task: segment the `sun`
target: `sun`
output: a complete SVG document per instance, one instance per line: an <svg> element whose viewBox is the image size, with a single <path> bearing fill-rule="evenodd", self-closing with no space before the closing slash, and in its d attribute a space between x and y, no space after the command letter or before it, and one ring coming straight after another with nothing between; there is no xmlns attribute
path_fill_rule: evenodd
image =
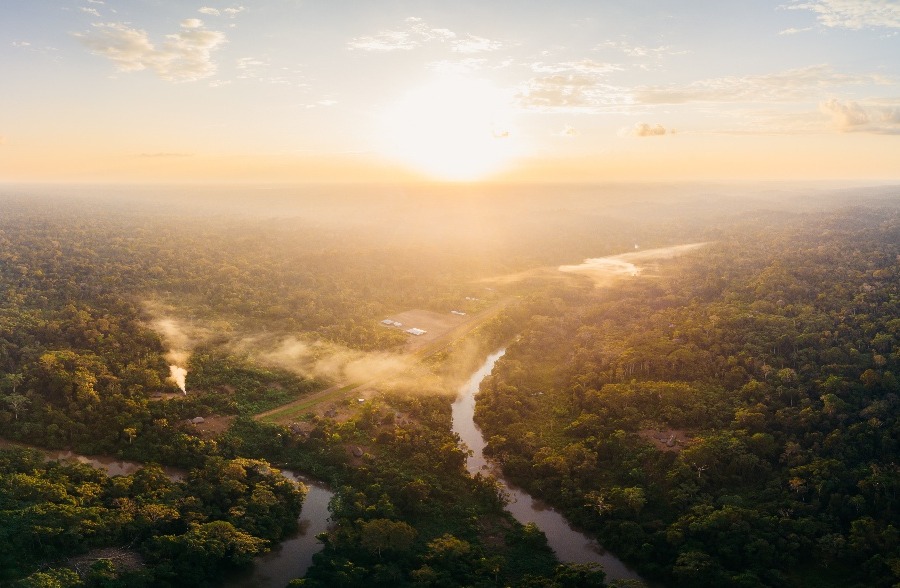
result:
<svg viewBox="0 0 900 588"><path fill-rule="evenodd" d="M488 81L457 76L442 76L405 94L392 104L383 117L384 154L420 172L437 179L460 181L478 180L502 171L520 154L521 148L512 127L512 111L508 94L500 90Z"/></svg>

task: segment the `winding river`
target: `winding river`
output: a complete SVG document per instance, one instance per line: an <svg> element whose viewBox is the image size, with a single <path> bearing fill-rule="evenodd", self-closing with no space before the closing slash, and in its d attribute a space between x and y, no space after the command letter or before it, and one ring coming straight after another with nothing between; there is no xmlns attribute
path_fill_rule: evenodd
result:
<svg viewBox="0 0 900 588"><path fill-rule="evenodd" d="M641 580L640 576L617 558L605 550L593 539L573 528L559 512L531 496L523 490L511 484L484 458L483 451L486 443L480 430L474 422L475 398L483 379L490 374L495 364L506 351L501 350L489 356L482 365L460 389L458 398L452 405L453 429L473 453L467 460L467 469L472 473L488 471L496 476L511 499L506 509L522 524L533 523L544 532L550 546L560 561L571 563L597 563L602 565L609 579L632 579Z"/></svg>
<svg viewBox="0 0 900 588"><path fill-rule="evenodd" d="M284 588L292 579L303 577L312 563L313 555L324 547L315 537L328 528L328 504L334 494L320 483L303 477L289 470L282 470L285 477L305 484L309 489L303 504L297 533L275 546L273 550L256 558L253 568L229 578L225 584L225 588ZM499 481L511 499L506 509L522 524L535 523L545 534L552 549L560 561L571 563L598 563L602 565L609 579L642 579L615 556L606 551L594 540L572 527L560 513L499 476ZM458 398L452 405L453 429L474 454L467 459L467 469L472 473L488 471L496 475L500 472L486 460L483 454L485 441L474 421L475 402L481 381L490 374L496 361L504 354L505 349L488 356L482 365L460 389ZM142 464L105 457L87 457L68 451L41 450L49 459L78 461L102 469L110 475L128 475L141 468ZM185 471L174 468L164 468L171 479L177 480L184 479ZM0 441L0 447L22 445Z"/></svg>

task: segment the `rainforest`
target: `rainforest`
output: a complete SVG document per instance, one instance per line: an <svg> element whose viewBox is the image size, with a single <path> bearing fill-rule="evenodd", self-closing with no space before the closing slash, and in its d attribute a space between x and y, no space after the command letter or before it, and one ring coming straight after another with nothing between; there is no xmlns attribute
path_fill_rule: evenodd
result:
<svg viewBox="0 0 900 588"><path fill-rule="evenodd" d="M645 187L586 185L471 189L427 185L362 197L357 187L231 192L228 208L212 189L90 191L27 187L3 190L0 212L0 531L3 543L0 583L12 586L238 586L246 575L260 573L312 525L322 525L306 546L308 563L263 586L892 586L900 579L897 507L900 209L896 188L884 187L748 189L713 185ZM599 548L613 553L627 572L573 559L549 544L538 524L513 517L511 485L553 508ZM485 439L486 468L469 473L470 449L455 430L451 407L470 375L498 348L506 351L475 384L475 425ZM316 522L303 505L312 491L325 502Z"/></svg>

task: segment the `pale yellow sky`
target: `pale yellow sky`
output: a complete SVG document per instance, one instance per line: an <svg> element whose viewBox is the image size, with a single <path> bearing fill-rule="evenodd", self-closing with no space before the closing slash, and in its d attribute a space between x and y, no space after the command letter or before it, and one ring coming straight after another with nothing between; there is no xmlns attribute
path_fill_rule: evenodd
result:
<svg viewBox="0 0 900 588"><path fill-rule="evenodd" d="M5 76L0 100L0 182L253 182L455 180L573 181L900 179L900 3L896 0L847 0L731 2L727 0L622 2L573 0L550 3L391 1L345 3L268 0L241 3L165 2L110 0L7 1L0 22L0 66Z"/></svg>

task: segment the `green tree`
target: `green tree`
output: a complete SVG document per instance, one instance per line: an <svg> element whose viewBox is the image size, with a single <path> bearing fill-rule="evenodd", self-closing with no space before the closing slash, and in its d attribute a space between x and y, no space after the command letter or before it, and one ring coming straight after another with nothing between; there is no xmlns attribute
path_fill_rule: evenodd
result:
<svg viewBox="0 0 900 588"><path fill-rule="evenodd" d="M13 412L16 420L18 420L20 411L24 409L30 402L30 399L20 394L14 394L16 393L3 397L3 400L10 408Z"/></svg>
<svg viewBox="0 0 900 588"><path fill-rule="evenodd" d="M407 552L412 545L417 534L416 530L407 523L400 521L394 521L387 519L374 519L362 523L360 527L360 539L362 547L374 553L381 559L383 552L388 551L399 554Z"/></svg>

